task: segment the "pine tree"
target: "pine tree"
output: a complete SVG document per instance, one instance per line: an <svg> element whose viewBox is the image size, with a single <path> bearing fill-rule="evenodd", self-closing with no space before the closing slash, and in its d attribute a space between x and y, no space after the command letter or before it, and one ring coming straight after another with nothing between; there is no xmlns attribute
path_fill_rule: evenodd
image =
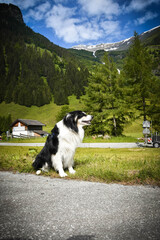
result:
<svg viewBox="0 0 160 240"><path fill-rule="evenodd" d="M150 120L152 121L152 125L155 130L156 131L160 132L160 99L159 95L160 91L160 78L159 78L155 76L154 79L152 86L150 90L151 90L150 95L150 103L149 112Z"/></svg>
<svg viewBox="0 0 160 240"><path fill-rule="evenodd" d="M72 111L69 107L68 105L63 105L65 106L62 106L60 111L58 113L56 117L56 121L58 122L62 120L66 114Z"/></svg>
<svg viewBox="0 0 160 240"><path fill-rule="evenodd" d="M5 132L11 129L12 118L11 120L11 116L10 113L7 117L1 116L0 117L0 133L7 133Z"/></svg>
<svg viewBox="0 0 160 240"><path fill-rule="evenodd" d="M68 85L67 87L66 83L65 78L63 78L63 74L57 83L55 87L54 96L54 100L55 104L60 105L65 105L69 104L67 90Z"/></svg>
<svg viewBox="0 0 160 240"><path fill-rule="evenodd" d="M147 118L149 106L150 89L152 84L153 84L152 63L152 58L149 54L146 48L142 45L138 35L135 31L134 38L134 40L132 45L129 50L128 54L125 60L124 69L125 75L127 80L126 81L126 86L129 86L128 87L130 98L128 98L128 101L133 104L134 107L138 110L139 110L145 121Z"/></svg>
<svg viewBox="0 0 160 240"><path fill-rule="evenodd" d="M86 89L87 98L85 101L87 107L87 111L94 115L94 119L90 129L92 134L96 134L100 133L104 135L107 133L116 136L122 134L123 129L127 116L127 109L126 104L124 100L123 93L123 89L120 85L121 81L120 80L120 76L112 60L108 58L107 52L103 59L104 64L101 65L97 70L89 79L89 83Z"/></svg>

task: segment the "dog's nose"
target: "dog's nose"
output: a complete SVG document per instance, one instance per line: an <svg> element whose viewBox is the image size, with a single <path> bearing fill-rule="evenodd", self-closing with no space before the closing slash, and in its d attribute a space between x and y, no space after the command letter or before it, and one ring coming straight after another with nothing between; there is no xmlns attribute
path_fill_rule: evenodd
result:
<svg viewBox="0 0 160 240"><path fill-rule="evenodd" d="M91 114L91 121L94 117L93 114L92 116Z"/></svg>

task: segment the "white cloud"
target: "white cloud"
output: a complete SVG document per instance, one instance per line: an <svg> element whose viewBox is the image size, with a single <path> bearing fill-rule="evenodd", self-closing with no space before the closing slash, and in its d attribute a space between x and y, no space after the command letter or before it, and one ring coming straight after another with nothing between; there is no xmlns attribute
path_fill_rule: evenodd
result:
<svg viewBox="0 0 160 240"><path fill-rule="evenodd" d="M97 25L93 25L93 23L91 23L85 20L85 18L79 18L75 17L76 8L71 8L65 7L59 4L59 5L53 7L51 11L47 13L46 23L47 27L49 27L53 29L58 37L62 38L65 42L71 43L80 41L81 42L90 39L94 40L98 39L101 35L101 34Z"/></svg>
<svg viewBox="0 0 160 240"><path fill-rule="evenodd" d="M47 27L52 29L57 37L61 39L67 43L73 43L93 41L98 41L105 37L107 41L112 41L113 37L116 37L120 36L120 29L118 21L113 21L113 18L120 14L121 12L119 4L112 0L77 0L74 6L76 7L66 7L70 0L56 0L52 1L48 0L11 0L13 4L16 4L23 9L27 10L24 16L27 23L31 17L36 21L43 20Z"/></svg>
<svg viewBox="0 0 160 240"><path fill-rule="evenodd" d="M115 15L119 15L121 11L120 7L118 3L112 0L87 0L89 1L83 0L78 0L78 1L82 8L82 10L90 16L99 16L103 14L109 19L110 19Z"/></svg>
<svg viewBox="0 0 160 240"><path fill-rule="evenodd" d="M46 3L41 3L43 4L39 5L33 9L29 9L28 13L24 16L26 20L30 18L31 17L36 20L39 21L37 20L41 20L46 17L45 16L45 15L47 11L48 11L51 6L49 2L44 2Z"/></svg>
<svg viewBox="0 0 160 240"><path fill-rule="evenodd" d="M109 35L110 34L116 33L114 32L117 31L119 28L119 21L102 21L104 22L100 22L102 23L100 24L103 29L104 29L105 33Z"/></svg>
<svg viewBox="0 0 160 240"><path fill-rule="evenodd" d="M102 21L100 24L101 28L103 28L104 35L107 39L107 42L112 42L113 40L113 39L117 38L121 38L122 36L121 28L120 26L120 22L118 21Z"/></svg>
<svg viewBox="0 0 160 240"><path fill-rule="evenodd" d="M46 23L47 27L49 27L53 29L58 37L62 38L67 42L71 42L72 36L75 40L76 39L78 38L76 28L75 30L75 25L77 21L77 19L72 17L74 14L74 9L65 7L59 4L59 5L53 7L47 14L46 19Z"/></svg>
<svg viewBox="0 0 160 240"><path fill-rule="evenodd" d="M113 37L120 36L120 32L119 21L107 20L104 15L95 16L93 17L89 17L81 13L83 9L76 7L66 7L61 4L54 5L51 9L51 5L48 1L29 10L25 17L26 21L31 17L36 20L44 20L46 27L53 29L53 30L57 37L68 43L85 42L89 41L98 40L104 37L111 41ZM100 0L101 4L105 0ZM99 14L100 12L100 4L99 6ZM92 4L93 2L96 0L92 0ZM62 0L57 0L60 1ZM111 10L110 13L111 15Z"/></svg>
<svg viewBox="0 0 160 240"><path fill-rule="evenodd" d="M62 4L69 2L71 0L54 0L54 3L57 4L61 3Z"/></svg>
<svg viewBox="0 0 160 240"><path fill-rule="evenodd" d="M135 25L138 25L143 24L149 20L156 18L158 15L157 13L153 13L149 11L149 12L146 13L143 17L139 18L138 18L134 21Z"/></svg>
<svg viewBox="0 0 160 240"><path fill-rule="evenodd" d="M38 11L44 13L51 7L50 3L48 2L49 1L45 2L40 5L35 9Z"/></svg>
<svg viewBox="0 0 160 240"><path fill-rule="evenodd" d="M147 7L154 3L154 4L158 4L160 1L160 0L132 0L128 6L126 6L126 10L127 12L134 11L141 11L143 10Z"/></svg>

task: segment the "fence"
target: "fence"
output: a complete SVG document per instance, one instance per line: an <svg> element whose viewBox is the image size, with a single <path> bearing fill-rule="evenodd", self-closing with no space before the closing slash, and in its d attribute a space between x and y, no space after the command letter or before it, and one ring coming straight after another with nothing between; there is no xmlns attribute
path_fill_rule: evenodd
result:
<svg viewBox="0 0 160 240"><path fill-rule="evenodd" d="M27 135L21 134L19 135L12 135L12 138L20 138L29 139L27 138L31 139L29 138L35 138L35 136Z"/></svg>

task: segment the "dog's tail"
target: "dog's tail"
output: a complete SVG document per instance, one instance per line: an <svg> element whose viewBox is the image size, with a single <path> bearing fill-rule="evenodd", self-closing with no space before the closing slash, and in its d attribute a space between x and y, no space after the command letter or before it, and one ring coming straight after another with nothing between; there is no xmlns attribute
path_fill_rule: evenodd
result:
<svg viewBox="0 0 160 240"><path fill-rule="evenodd" d="M38 154L37 156L32 164L33 168L36 170L37 170L41 169L43 165L43 161L41 157L40 158Z"/></svg>
<svg viewBox="0 0 160 240"><path fill-rule="evenodd" d="M36 175L42 174L41 173L40 167L41 169L42 167L42 165L39 157L37 156L33 163L32 164L33 167L36 171Z"/></svg>

